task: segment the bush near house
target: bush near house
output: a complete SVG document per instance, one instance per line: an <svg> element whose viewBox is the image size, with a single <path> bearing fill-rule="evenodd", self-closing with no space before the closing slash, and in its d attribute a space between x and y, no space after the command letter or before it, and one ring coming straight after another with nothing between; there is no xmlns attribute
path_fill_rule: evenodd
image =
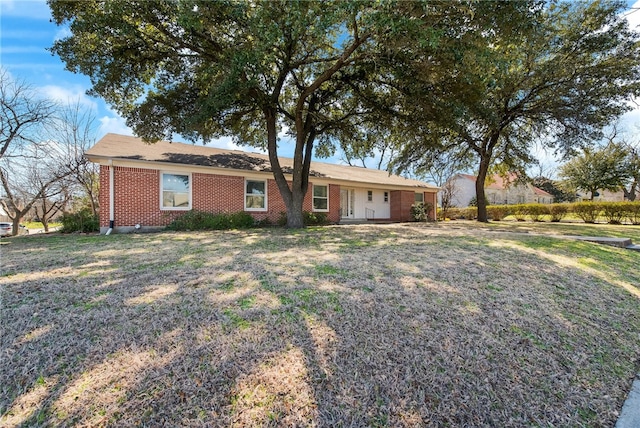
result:
<svg viewBox="0 0 640 428"><path fill-rule="evenodd" d="M410 211L411 217L413 221L420 221L424 222L426 221L433 220L429 216L429 212L432 210L433 206L431 203L425 202L419 202L412 205Z"/></svg>
<svg viewBox="0 0 640 428"><path fill-rule="evenodd" d="M305 226L318 226L331 224L326 213L318 212L317 213L305 211L303 213L303 222ZM277 222L278 226L285 227L287 223L287 217L286 212L280 212L279 218Z"/></svg>
<svg viewBox="0 0 640 428"><path fill-rule="evenodd" d="M200 230L216 230L243 229L252 228L255 224L255 220L251 215L245 212L227 213L214 213L192 210L177 218L168 225L166 229L175 231Z"/></svg>
<svg viewBox="0 0 640 428"><path fill-rule="evenodd" d="M60 231L63 233L70 233L79 232L84 233L99 232L99 221L98 217L94 215L89 208L84 208L75 213L64 213L61 218L62 227Z"/></svg>

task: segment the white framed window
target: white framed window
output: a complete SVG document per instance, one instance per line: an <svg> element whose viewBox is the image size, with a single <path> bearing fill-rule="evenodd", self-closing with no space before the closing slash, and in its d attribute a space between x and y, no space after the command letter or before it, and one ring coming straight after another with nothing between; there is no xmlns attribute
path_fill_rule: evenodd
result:
<svg viewBox="0 0 640 428"><path fill-rule="evenodd" d="M414 202L417 203L423 203L424 201L424 194L422 193L415 193Z"/></svg>
<svg viewBox="0 0 640 428"><path fill-rule="evenodd" d="M373 202L373 192L372 190L368 190L367 193L367 201L369 202Z"/></svg>
<svg viewBox="0 0 640 428"><path fill-rule="evenodd" d="M250 211L267 211L267 185L265 180L247 180L245 182L245 210Z"/></svg>
<svg viewBox="0 0 640 428"><path fill-rule="evenodd" d="M325 212L329 211L328 200L329 202L328 193L328 185L313 185L313 211L321 211Z"/></svg>
<svg viewBox="0 0 640 428"><path fill-rule="evenodd" d="M179 173L161 172L160 185L161 202L160 200L161 209L166 210L191 210L191 175L187 173Z"/></svg>
<svg viewBox="0 0 640 428"><path fill-rule="evenodd" d="M384 193L384 203L388 203L389 201L389 193L390 192L386 191Z"/></svg>

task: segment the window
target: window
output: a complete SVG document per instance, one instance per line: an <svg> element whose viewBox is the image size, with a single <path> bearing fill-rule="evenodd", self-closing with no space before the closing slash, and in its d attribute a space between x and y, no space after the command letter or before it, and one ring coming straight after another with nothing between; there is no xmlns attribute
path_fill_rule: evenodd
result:
<svg viewBox="0 0 640 428"><path fill-rule="evenodd" d="M161 209L176 209L187 210L191 208L190 175L186 174L162 173L161 176Z"/></svg>
<svg viewBox="0 0 640 428"><path fill-rule="evenodd" d="M370 190L368 190L367 193L367 200L368 202L372 202L373 200L373 192Z"/></svg>
<svg viewBox="0 0 640 428"><path fill-rule="evenodd" d="M246 180L245 185L245 210L254 211L258 210L262 211L266 210L266 181Z"/></svg>
<svg viewBox="0 0 640 428"><path fill-rule="evenodd" d="M313 185L313 211L328 211L328 185Z"/></svg>
<svg viewBox="0 0 640 428"><path fill-rule="evenodd" d="M385 191L384 194L384 202L387 203L389 202L389 192Z"/></svg>
<svg viewBox="0 0 640 428"><path fill-rule="evenodd" d="M419 203L423 203L424 201L424 194L422 193L415 193L415 197L414 202Z"/></svg>

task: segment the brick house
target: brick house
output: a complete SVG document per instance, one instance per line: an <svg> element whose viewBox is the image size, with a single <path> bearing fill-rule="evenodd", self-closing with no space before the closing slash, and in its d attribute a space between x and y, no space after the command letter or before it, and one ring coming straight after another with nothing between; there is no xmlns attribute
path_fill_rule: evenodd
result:
<svg viewBox="0 0 640 428"><path fill-rule="evenodd" d="M211 147L162 141L154 144L146 144L138 138L108 133L85 154L89 160L100 165L100 229L103 234L111 227L116 231L130 231L137 225L145 229L162 228L188 210L215 212L248 212L257 220L268 219L275 223L286 210L270 168L268 155L221 149ZM419 200L432 204L431 218L435 218L437 188L424 182L408 179L378 170L316 162L312 162L308 190L303 206L304 211L325 213L331 223L342 223L353 221L410 221L410 206ZM284 171L291 169L294 160L282 157L280 161Z"/></svg>

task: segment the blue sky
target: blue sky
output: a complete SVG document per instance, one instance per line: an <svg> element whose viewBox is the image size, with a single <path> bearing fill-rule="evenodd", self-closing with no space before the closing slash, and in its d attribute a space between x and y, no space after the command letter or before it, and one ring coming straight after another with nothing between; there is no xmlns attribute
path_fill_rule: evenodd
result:
<svg viewBox="0 0 640 428"><path fill-rule="evenodd" d="M9 71L14 78L22 79L32 85L43 95L62 102L75 102L79 100L87 109L92 109L99 125L98 138L108 132L133 135L123 119L100 99L89 97L84 93L91 87L88 77L66 71L61 60L46 50L56 39L64 36L68 30L57 26L50 21L50 12L45 0L0 0L0 63L3 68ZM623 118L622 123L628 132L636 136L640 135L640 107ZM640 29L640 0L632 0L627 2L630 8L627 13L632 26ZM232 144L230 137L210 143L214 146L224 148L238 148ZM291 156L291 144L282 144L282 156ZM338 158L327 160L335 162ZM548 156L541 152L540 156Z"/></svg>

